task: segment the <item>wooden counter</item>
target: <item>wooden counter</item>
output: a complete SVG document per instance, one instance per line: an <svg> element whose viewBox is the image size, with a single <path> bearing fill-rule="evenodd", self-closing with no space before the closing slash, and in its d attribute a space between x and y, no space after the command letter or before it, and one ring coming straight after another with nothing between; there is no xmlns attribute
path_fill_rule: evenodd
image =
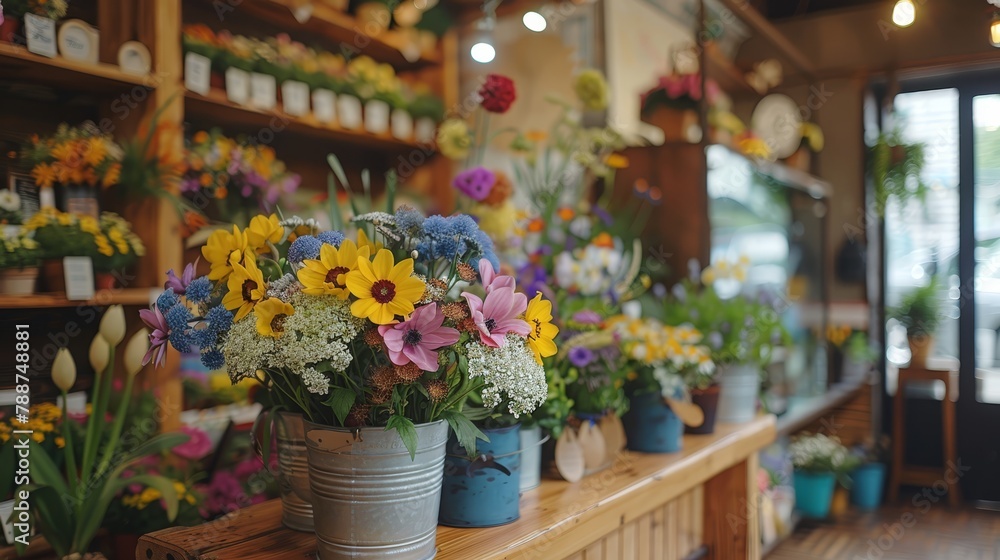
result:
<svg viewBox="0 0 1000 560"><path fill-rule="evenodd" d="M720 425L714 435L685 437L683 451L665 456L623 452L610 468L573 484L545 479L539 488L525 493L521 499L521 519L509 525L484 529L438 528L438 560L545 559L567 558L580 560L655 559L681 560L690 556L725 560L757 560L760 556L756 501L757 487L757 451L775 440L775 417L763 416L746 425ZM314 558L315 550L314 536L285 529L280 524L280 502L275 500L235 512L220 520L194 528L173 528L146 535L138 543L136 558L152 560L229 560Z"/></svg>

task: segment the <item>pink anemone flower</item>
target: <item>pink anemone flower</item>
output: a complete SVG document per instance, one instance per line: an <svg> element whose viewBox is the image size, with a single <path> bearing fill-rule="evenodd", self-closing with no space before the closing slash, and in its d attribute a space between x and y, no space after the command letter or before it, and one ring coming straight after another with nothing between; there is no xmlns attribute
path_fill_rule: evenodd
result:
<svg viewBox="0 0 1000 560"><path fill-rule="evenodd" d="M456 343L461 335L455 328L443 327L444 315L435 302L417 308L406 321L390 325L381 325L378 332L382 335L391 363L400 366L413 362L423 370L433 372L439 369L437 349Z"/></svg>

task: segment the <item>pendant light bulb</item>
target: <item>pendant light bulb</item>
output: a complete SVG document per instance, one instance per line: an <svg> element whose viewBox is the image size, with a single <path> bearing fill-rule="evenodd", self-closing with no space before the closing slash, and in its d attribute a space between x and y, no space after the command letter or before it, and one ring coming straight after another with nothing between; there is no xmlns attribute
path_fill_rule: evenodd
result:
<svg viewBox="0 0 1000 560"><path fill-rule="evenodd" d="M913 0L897 0L894 6L892 14L892 22L899 27L909 27L915 20L915 6Z"/></svg>

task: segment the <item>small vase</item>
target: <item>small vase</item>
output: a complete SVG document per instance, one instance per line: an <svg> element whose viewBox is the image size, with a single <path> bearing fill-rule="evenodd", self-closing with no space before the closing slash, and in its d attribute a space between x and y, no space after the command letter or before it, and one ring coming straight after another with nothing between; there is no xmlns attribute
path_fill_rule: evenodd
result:
<svg viewBox="0 0 1000 560"><path fill-rule="evenodd" d="M384 134L388 132L390 122L390 106L384 101L372 99L366 102L364 106L364 127L366 131L375 134Z"/></svg>
<svg viewBox="0 0 1000 560"><path fill-rule="evenodd" d="M852 502L861 509L867 511L873 511L881 504L885 477L886 465L882 463L867 463L855 469L851 475L852 480L851 497Z"/></svg>
<svg viewBox="0 0 1000 560"><path fill-rule="evenodd" d="M23 43L23 38L21 35L21 20L18 18L10 16L4 16L4 21L0 25L0 41L10 43Z"/></svg>
<svg viewBox="0 0 1000 560"><path fill-rule="evenodd" d="M720 366L718 376L720 391L717 412L717 421L723 423L732 423L739 424L751 421L756 414L760 381L757 367L747 364L730 364Z"/></svg>
<svg viewBox="0 0 1000 560"><path fill-rule="evenodd" d="M489 438L489 442L478 441L476 451L480 458L470 461L466 458L467 453L454 436L449 439L439 517L440 524L457 527L491 527L510 523L520 518L519 503L521 465L520 424L494 429L483 429L484 434Z"/></svg>
<svg viewBox="0 0 1000 560"><path fill-rule="evenodd" d="M931 354L935 342L933 337L929 335L920 335L916 336L908 336L908 340L911 353L911 357L909 365L911 368L922 369L926 368L928 356Z"/></svg>
<svg viewBox="0 0 1000 560"><path fill-rule="evenodd" d="M692 402L701 408L704 414L704 421L701 426L695 427L685 426L685 433L692 434L710 434L714 433L720 392L720 386L716 384L704 389L691 389Z"/></svg>
<svg viewBox="0 0 1000 560"><path fill-rule="evenodd" d="M540 483L541 472L542 438L542 428L536 424L529 428L521 428L520 433L521 465L521 472L519 490L522 492L536 488Z"/></svg>
<svg viewBox="0 0 1000 560"><path fill-rule="evenodd" d="M659 393L642 393L629 398L629 410L623 419L625 424L628 449L649 453L670 453L679 451L682 446L683 423L664 401Z"/></svg>
<svg viewBox="0 0 1000 560"><path fill-rule="evenodd" d="M796 508L806 517L817 519L823 519L828 516L836 483L835 475L831 472L813 472L794 470L793 481L795 492Z"/></svg>
<svg viewBox="0 0 1000 560"><path fill-rule="evenodd" d="M434 556L448 425L442 421L416 425L417 449L413 459L396 430L387 430L383 427L349 428L332 427L305 422L305 438L308 455L309 476L319 556L320 560L345 560L366 558L392 560L424 560Z"/></svg>
<svg viewBox="0 0 1000 560"><path fill-rule="evenodd" d="M415 125L415 141L421 144L430 144L434 142L436 134L437 124L434 119L427 117L423 117L416 120Z"/></svg>
<svg viewBox="0 0 1000 560"><path fill-rule="evenodd" d="M30 295L34 293L37 279L39 275L39 267L28 267L23 269L13 268L0 270L0 294L5 295Z"/></svg>
<svg viewBox="0 0 1000 560"><path fill-rule="evenodd" d="M338 122L342 128L350 130L359 130L362 126L362 108L361 101L356 97L344 94L339 94L336 99Z"/></svg>
<svg viewBox="0 0 1000 560"><path fill-rule="evenodd" d="M117 286L116 278L112 273L104 272L96 272L94 277L96 290L114 290Z"/></svg>
<svg viewBox="0 0 1000 560"><path fill-rule="evenodd" d="M45 292L65 292L65 277L63 264L63 260L61 259L50 259L43 261L41 270L42 280L42 285Z"/></svg>
<svg viewBox="0 0 1000 560"><path fill-rule="evenodd" d="M410 141L413 137L413 133L414 123L411 115L403 109L394 109L391 114L390 121L391 134L394 138L405 141Z"/></svg>

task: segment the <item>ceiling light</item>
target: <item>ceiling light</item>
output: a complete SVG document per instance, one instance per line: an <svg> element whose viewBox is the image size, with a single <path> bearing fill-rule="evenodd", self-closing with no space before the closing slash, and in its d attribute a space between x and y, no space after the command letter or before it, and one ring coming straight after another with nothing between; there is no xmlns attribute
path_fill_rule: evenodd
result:
<svg viewBox="0 0 1000 560"><path fill-rule="evenodd" d="M471 57L477 62L485 64L494 60L496 53L495 48L490 43L483 41L474 44L470 50Z"/></svg>
<svg viewBox="0 0 1000 560"><path fill-rule="evenodd" d="M523 15L522 22L526 28L534 32L541 32L545 30L547 26L547 21L543 15L536 11L528 11Z"/></svg>
<svg viewBox="0 0 1000 560"><path fill-rule="evenodd" d="M894 6L892 14L892 20L894 24L900 27L906 27L912 24L915 19L915 6L912 0L897 0Z"/></svg>

